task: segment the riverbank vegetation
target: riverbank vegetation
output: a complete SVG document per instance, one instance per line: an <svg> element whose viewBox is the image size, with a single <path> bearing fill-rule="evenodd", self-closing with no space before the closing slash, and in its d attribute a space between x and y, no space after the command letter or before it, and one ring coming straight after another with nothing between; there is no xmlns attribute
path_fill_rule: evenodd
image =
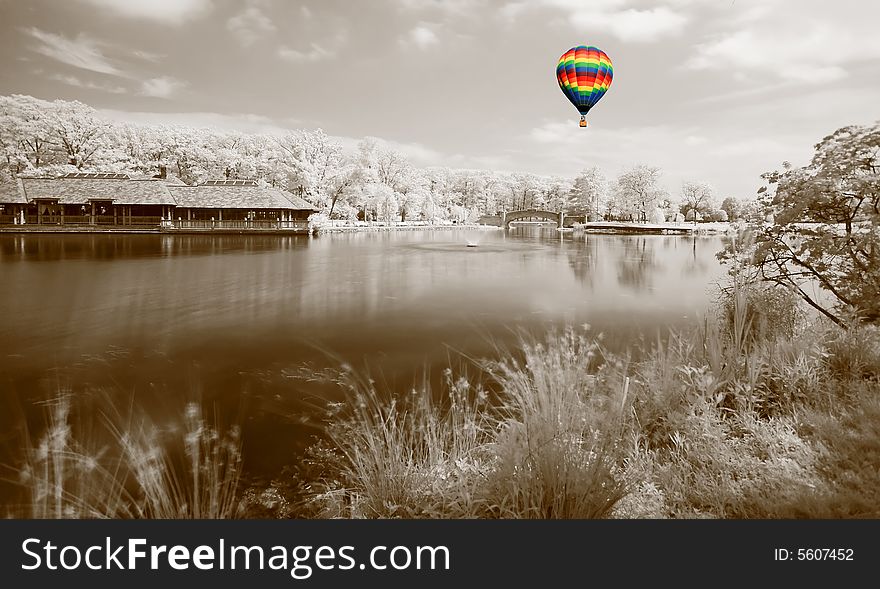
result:
<svg viewBox="0 0 880 589"><path fill-rule="evenodd" d="M604 353L600 335L572 328L539 338L523 337L519 348L480 365L490 379L482 382L448 376L440 404L425 390L392 399L369 382L343 373L340 380L350 397L328 420L329 440L314 447L312 461L322 473L320 484L312 484L304 505L312 515L339 517L509 517L545 518L642 517L778 518L783 517L878 517L880 494L880 330L857 325L846 331L829 324L805 324L790 296L752 286L738 286L721 302L719 314L690 332L677 332L648 346L639 362Z"/></svg>
<svg viewBox="0 0 880 589"><path fill-rule="evenodd" d="M853 324L844 330L827 320L808 321L793 295L779 290L735 282L720 296L717 313L693 328L644 344L640 359L606 352L601 335L586 327L564 328L542 336L523 335L518 346L475 364L471 376L446 371L441 392L426 386L406 394L380 389L366 376L346 367L331 376L347 395L327 408L325 431L298 465L263 489L242 486L241 441L235 429L225 432L208 425L197 405L189 405L179 428L158 428L145 419L102 418L113 436L103 445L92 443L95 423L79 423L67 396L47 406L48 427L28 449L18 480L30 491L29 503L17 515L27 517L75 517L592 518L857 518L880 517L880 332L876 326Z"/></svg>

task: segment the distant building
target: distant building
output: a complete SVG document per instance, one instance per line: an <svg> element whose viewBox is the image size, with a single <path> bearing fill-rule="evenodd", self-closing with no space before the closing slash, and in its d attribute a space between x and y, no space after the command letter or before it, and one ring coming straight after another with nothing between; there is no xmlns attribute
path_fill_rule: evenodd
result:
<svg viewBox="0 0 880 589"><path fill-rule="evenodd" d="M176 201L174 213L176 221L204 221L224 222L227 227L233 222L245 228L249 223L259 226L281 223L285 225L298 221L304 222L316 209L302 198L282 190L269 187L259 187L254 181L238 180L216 180L194 186L180 185L167 186L169 191Z"/></svg>
<svg viewBox="0 0 880 589"><path fill-rule="evenodd" d="M0 225L7 224L24 224L26 215L27 201L24 195L20 179L2 176L0 179Z"/></svg>
<svg viewBox="0 0 880 589"><path fill-rule="evenodd" d="M20 177L10 181L0 182L0 224L161 227L171 229L306 229L308 216L318 209L299 197L282 190L257 185L253 180L215 180L196 186L189 186L173 176L147 177L132 177L126 174L73 173L59 178Z"/></svg>

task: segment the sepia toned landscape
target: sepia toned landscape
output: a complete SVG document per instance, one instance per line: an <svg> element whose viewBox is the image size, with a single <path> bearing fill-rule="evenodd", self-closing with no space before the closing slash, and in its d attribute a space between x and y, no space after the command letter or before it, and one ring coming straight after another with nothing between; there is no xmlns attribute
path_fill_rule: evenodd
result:
<svg viewBox="0 0 880 589"><path fill-rule="evenodd" d="M831 15L818 2L598 2L541 1L233 2L0 2L5 60L0 75L0 515L26 519L428 518L433 519L874 519L880 514L880 90L876 84L880 46L866 24L873 9L846 2Z"/></svg>

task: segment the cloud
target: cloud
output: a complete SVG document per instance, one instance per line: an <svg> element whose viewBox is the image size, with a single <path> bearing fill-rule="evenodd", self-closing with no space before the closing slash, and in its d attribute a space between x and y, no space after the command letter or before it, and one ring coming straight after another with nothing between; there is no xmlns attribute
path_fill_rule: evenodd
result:
<svg viewBox="0 0 880 589"><path fill-rule="evenodd" d="M54 80L73 86L91 90L106 92L114 94L122 94L127 93L127 89L119 85L107 84L83 80L75 76L71 75L54 74L48 77Z"/></svg>
<svg viewBox="0 0 880 589"><path fill-rule="evenodd" d="M166 125L213 129L221 131L236 131L252 133L262 133L276 135L282 135L297 126L299 122L295 120L277 121L266 116L250 113L223 113L202 111L188 112L167 112L127 111L111 109L99 109L99 114L109 120L128 123L151 125Z"/></svg>
<svg viewBox="0 0 880 589"><path fill-rule="evenodd" d="M45 56L65 64L86 70L104 74L120 76L124 75L102 52L99 48L99 43L84 34L80 34L74 39L41 30L35 27L31 27L23 31L39 41L39 45L35 46L33 50Z"/></svg>
<svg viewBox="0 0 880 589"><path fill-rule="evenodd" d="M869 18L819 18L827 9L825 2L782 0L775 3L747 8L735 19L725 21L709 40L695 46L694 55L685 62L685 67L692 70L724 71L745 80L757 73L766 75L772 79L803 83L825 83L843 79L849 75L848 66L860 62L869 62L880 59L880 38L876 33L873 20ZM840 0L833 10L834 15L857 14L858 7L845 0Z"/></svg>
<svg viewBox="0 0 880 589"><path fill-rule="evenodd" d="M653 42L665 38L679 36L689 20L687 16L667 6L639 8L635 0L608 0L600 4L590 5L578 0L540 0L532 2L517 1L506 3L500 10L500 14L509 21L513 21L532 9L544 7L558 10L566 14L570 24L579 30L609 33L626 42ZM691 2L685 1L668 2L680 7Z"/></svg>
<svg viewBox="0 0 880 589"><path fill-rule="evenodd" d="M435 32L431 29L427 23L420 22L417 26L408 32L403 41L405 45L413 44L421 50L426 50L440 43L439 39Z"/></svg>
<svg viewBox="0 0 880 589"><path fill-rule="evenodd" d="M765 72L782 79L803 82L809 82L820 79L826 82L840 79L847 76L847 71L842 65L840 46L829 52L822 48L831 46L831 38L823 34L809 33L792 34L778 33L770 38L750 30L742 30L725 36L715 41L697 46L695 55L686 62L686 67L696 70L724 70L739 74L751 71Z"/></svg>
<svg viewBox="0 0 880 589"><path fill-rule="evenodd" d="M405 10L416 12L433 12L452 17L457 16L470 16L476 13L486 5L486 0L393 0L396 4Z"/></svg>
<svg viewBox="0 0 880 589"><path fill-rule="evenodd" d="M131 54L136 57L145 61L157 62L161 60L165 56L161 54L140 50L134 50Z"/></svg>
<svg viewBox="0 0 880 589"><path fill-rule="evenodd" d="M316 43L311 43L309 49L305 51L297 50L282 45L278 50L278 54L282 59L296 63L309 63L331 58L335 56L335 52L324 48Z"/></svg>
<svg viewBox="0 0 880 589"><path fill-rule="evenodd" d="M136 0L79 0L100 9L108 10L124 17L136 19L153 21L159 23L177 25L204 15L212 9L212 0L151 0L147 2Z"/></svg>
<svg viewBox="0 0 880 589"><path fill-rule="evenodd" d="M513 169L513 165L507 156L494 154L490 155L478 155L450 154L438 150L419 142L405 142L375 137L369 137L384 149L390 149L398 152L405 156L413 165L420 167L451 167L461 169L485 169L497 171L501 171L508 168ZM363 137L339 136L331 136L340 142L344 151L350 155L356 154Z"/></svg>
<svg viewBox="0 0 880 589"><path fill-rule="evenodd" d="M169 98L174 95L177 91L184 87L185 83L168 76L162 76L156 78L150 79L143 82L140 93L141 95L145 96L161 98Z"/></svg>
<svg viewBox="0 0 880 589"><path fill-rule="evenodd" d="M269 33L275 32L276 28L270 18L261 10L259 6L253 4L248 6L240 13L230 18L227 22L227 28L237 39L242 47L249 47Z"/></svg>
<svg viewBox="0 0 880 589"><path fill-rule="evenodd" d="M773 154L776 161L780 161L786 157L791 152L790 147L777 140L765 137L757 137L753 138L746 138L738 140L728 141L721 145L713 147L708 151L713 155L724 158L739 157L760 153L769 154Z"/></svg>
<svg viewBox="0 0 880 589"><path fill-rule="evenodd" d="M589 11L578 10L572 13L570 17L571 23L576 27L588 30L608 30L619 39L626 42L652 42L663 38L676 36L681 33L688 19L684 16L663 6L646 10L640 10L631 8L617 12L605 14L599 13L593 14Z"/></svg>

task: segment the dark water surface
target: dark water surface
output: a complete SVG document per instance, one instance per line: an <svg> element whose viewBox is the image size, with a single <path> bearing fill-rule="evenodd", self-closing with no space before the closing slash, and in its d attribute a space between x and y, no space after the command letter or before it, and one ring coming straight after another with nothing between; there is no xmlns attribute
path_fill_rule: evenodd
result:
<svg viewBox="0 0 880 589"><path fill-rule="evenodd" d="M653 338L670 326L692 321L712 303L712 287L725 274L713 255L722 247L721 237L621 236L558 232L554 229L521 228L508 231L453 230L339 234L320 236L0 235L0 463L13 461L24 415L33 415L33 402L60 390L100 390L147 405L160 413L179 414L182 403L196 397L210 401L244 424L246 467L253 472L271 472L290 460L312 431L301 419L303 404L311 404L328 393L321 385L289 377L303 366L337 366L341 360L363 368L395 390L408 391L427 369L437 375L462 353L476 358L493 354L494 345L512 344L520 327L539 333L550 325L590 323L611 348L624 348L640 336Z"/></svg>

